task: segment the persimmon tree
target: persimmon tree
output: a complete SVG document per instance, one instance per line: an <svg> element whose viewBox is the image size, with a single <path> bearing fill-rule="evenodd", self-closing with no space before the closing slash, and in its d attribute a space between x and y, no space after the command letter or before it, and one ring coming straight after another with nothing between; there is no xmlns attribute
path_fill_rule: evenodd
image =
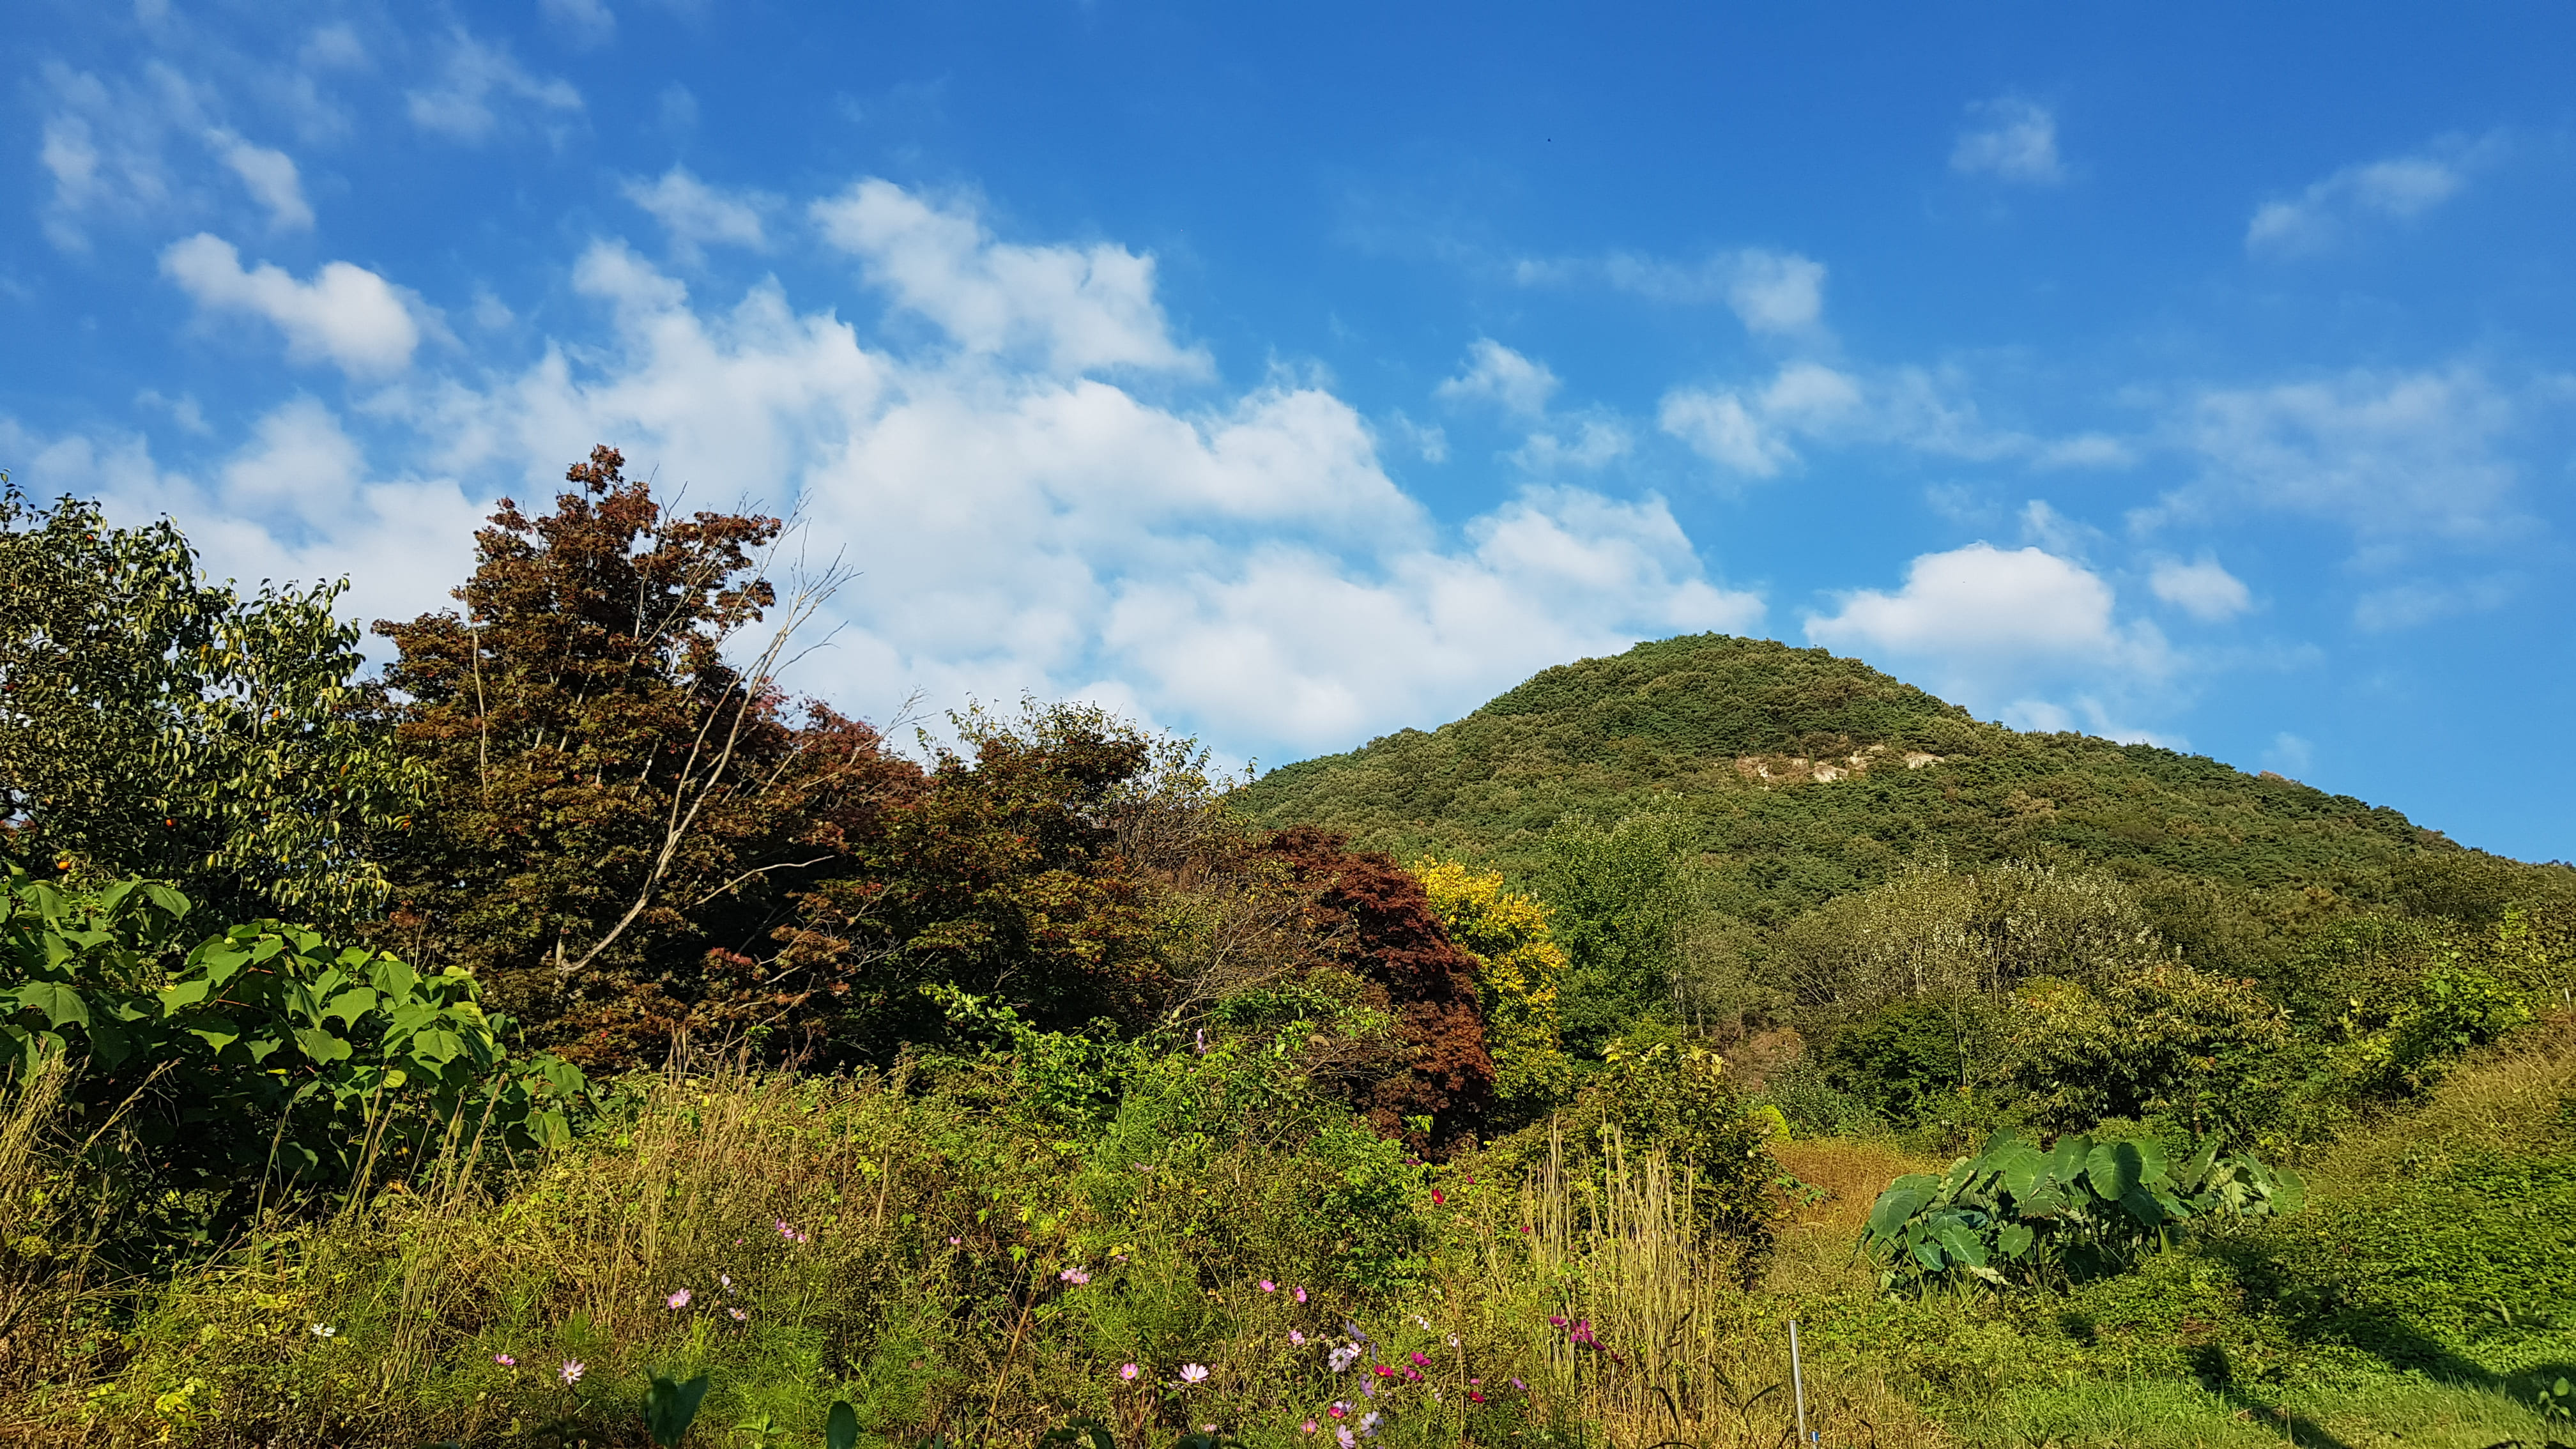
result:
<svg viewBox="0 0 2576 1449"><path fill-rule="evenodd" d="M605 445L571 468L553 512L533 517L505 498L477 536L477 568L455 595L462 608L375 626L400 652L386 671L398 744L426 769L430 799L395 868L389 935L415 959L464 964L521 1015L546 1023L570 1055L607 1065L655 1058L686 1032L731 1036L773 1028L812 1006L817 988L769 949L769 933L790 917L790 896L848 853L882 801L918 773L884 752L875 730L812 702L793 709L776 681L794 639L829 595L830 576L782 597L760 566L782 531L778 518L708 511L673 516Z"/></svg>

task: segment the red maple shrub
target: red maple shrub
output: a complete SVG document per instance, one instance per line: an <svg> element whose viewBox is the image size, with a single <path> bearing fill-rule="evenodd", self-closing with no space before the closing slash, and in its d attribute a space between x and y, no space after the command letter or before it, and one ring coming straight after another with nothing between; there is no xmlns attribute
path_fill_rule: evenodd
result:
<svg viewBox="0 0 2576 1449"><path fill-rule="evenodd" d="M1401 1046L1394 1071L1357 1085L1353 1101L1382 1135L1403 1136L1423 1150L1446 1150L1479 1132L1491 1105L1494 1070L1486 1045L1473 959L1449 939L1418 879L1383 853L1350 851L1344 837L1309 827L1291 827L1270 836L1260 849L1287 864L1291 879L1306 895L1308 920L1317 952L1383 993L1382 1006L1396 1018ZM1406 1119L1431 1118L1429 1132L1416 1131Z"/></svg>

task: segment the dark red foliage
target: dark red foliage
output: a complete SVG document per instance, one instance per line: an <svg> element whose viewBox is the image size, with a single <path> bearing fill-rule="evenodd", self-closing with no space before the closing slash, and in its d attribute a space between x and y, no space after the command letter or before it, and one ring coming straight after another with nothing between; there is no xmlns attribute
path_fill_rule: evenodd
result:
<svg viewBox="0 0 2576 1449"><path fill-rule="evenodd" d="M1478 1002L1474 958L1450 941L1416 878L1385 854L1347 850L1346 838L1309 827L1291 827L1268 838L1262 850L1287 864L1291 877L1308 895L1308 917L1323 951L1336 963L1384 992L1384 1007L1396 1016L1405 1048L1400 1070L1362 1086L1355 1102L1381 1134L1406 1137L1422 1147L1445 1148L1466 1140L1481 1128L1491 1101L1493 1073ZM1434 1122L1428 1135L1409 1132L1403 1119L1428 1116Z"/></svg>

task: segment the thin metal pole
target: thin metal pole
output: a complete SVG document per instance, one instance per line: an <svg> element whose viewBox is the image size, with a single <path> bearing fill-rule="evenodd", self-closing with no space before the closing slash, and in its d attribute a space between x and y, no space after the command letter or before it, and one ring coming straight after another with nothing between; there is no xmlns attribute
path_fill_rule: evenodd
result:
<svg viewBox="0 0 2576 1449"><path fill-rule="evenodd" d="M1796 1405L1798 1438L1802 1446L1813 1442L1808 1428L1797 1325L1793 1317L1789 1322L1789 1331L1792 1362L1793 1392Z"/></svg>

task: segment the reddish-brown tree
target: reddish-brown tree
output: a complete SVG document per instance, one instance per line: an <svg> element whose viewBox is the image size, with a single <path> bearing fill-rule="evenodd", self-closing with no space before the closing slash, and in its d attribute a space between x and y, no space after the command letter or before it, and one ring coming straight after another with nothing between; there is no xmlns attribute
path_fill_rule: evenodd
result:
<svg viewBox="0 0 2576 1449"><path fill-rule="evenodd" d="M885 803L919 788L919 770L884 751L871 728L810 703L793 716L771 677L787 636L819 600L809 591L781 603L754 556L779 536L779 520L732 513L668 517L612 447L569 469L555 512L532 519L506 499L477 536L477 569L456 596L464 608L376 626L400 651L386 672L400 745L430 769L430 801L388 868L395 887L387 933L419 958L469 965L498 999L581 1059L606 1066L656 1058L680 1032L728 1037L792 1025L846 990L859 957L774 959L768 934L789 916L789 897L847 855ZM729 648L772 613L770 643L741 668L728 661Z"/></svg>
<svg viewBox="0 0 2576 1449"><path fill-rule="evenodd" d="M1420 1147L1445 1150L1481 1129L1492 1099L1494 1072L1479 1008L1474 959L1449 940L1418 879L1385 854L1347 850L1345 839L1307 826L1276 832L1261 848L1288 865L1291 877L1308 896L1307 916L1320 950L1337 964L1384 992L1384 1006L1396 1017L1403 1046L1396 1071L1360 1086L1355 1102L1383 1135L1403 1135ZM1405 1119L1432 1118L1428 1134L1411 1131Z"/></svg>

